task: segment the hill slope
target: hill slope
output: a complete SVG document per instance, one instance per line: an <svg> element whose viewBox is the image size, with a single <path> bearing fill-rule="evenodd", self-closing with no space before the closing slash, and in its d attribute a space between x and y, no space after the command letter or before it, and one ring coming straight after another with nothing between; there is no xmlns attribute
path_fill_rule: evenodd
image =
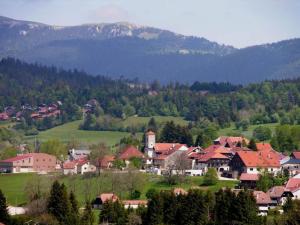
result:
<svg viewBox="0 0 300 225"><path fill-rule="evenodd" d="M0 57L12 56L27 61L59 66L69 69L76 68L95 74L102 74L117 77L124 76L128 78L133 78L137 77L142 80L153 80L157 79L163 82L176 81L184 82L203 81L228 81L234 83L245 83L261 81L267 79L277 79L295 77L300 76L300 39L289 40L271 44L250 47L238 50L230 46L220 45L203 38L185 36L167 31L149 27L139 26L127 23L101 24L88 24L79 26L63 27L52 26L39 23L15 20L0 16Z"/></svg>

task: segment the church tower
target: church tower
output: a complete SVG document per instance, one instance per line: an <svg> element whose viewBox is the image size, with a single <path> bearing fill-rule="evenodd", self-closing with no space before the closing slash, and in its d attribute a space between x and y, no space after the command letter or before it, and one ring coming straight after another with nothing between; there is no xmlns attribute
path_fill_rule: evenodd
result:
<svg viewBox="0 0 300 225"><path fill-rule="evenodd" d="M153 149L155 146L156 141L155 138L155 133L151 131L148 131L146 134L146 142L145 144L146 148L151 149Z"/></svg>

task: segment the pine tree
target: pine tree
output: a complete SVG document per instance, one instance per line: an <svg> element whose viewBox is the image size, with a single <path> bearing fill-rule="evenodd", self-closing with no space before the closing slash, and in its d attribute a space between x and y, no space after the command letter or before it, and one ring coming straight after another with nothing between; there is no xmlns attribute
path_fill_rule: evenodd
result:
<svg viewBox="0 0 300 225"><path fill-rule="evenodd" d="M94 215L92 211L91 203L90 202L86 202L85 207L83 214L81 218L81 225L93 225L95 221L95 219Z"/></svg>
<svg viewBox="0 0 300 225"><path fill-rule="evenodd" d="M50 193L50 198L49 196L47 208L49 213L55 217L60 223L65 225L70 224L70 205L68 196L66 188L64 184L60 185L58 181L55 181L52 186Z"/></svg>
<svg viewBox="0 0 300 225"><path fill-rule="evenodd" d="M248 145L248 148L256 151L257 149L256 144L254 139L251 139Z"/></svg>
<svg viewBox="0 0 300 225"><path fill-rule="evenodd" d="M156 133L158 131L158 127L156 121L154 117L151 117L151 118L148 123L148 130L150 130Z"/></svg>
<svg viewBox="0 0 300 225"><path fill-rule="evenodd" d="M80 224L79 223L79 212L78 203L75 196L73 192L71 190L69 197L70 204L71 208L70 213L70 221L72 225Z"/></svg>
<svg viewBox="0 0 300 225"><path fill-rule="evenodd" d="M163 200L160 194L158 194L154 196L153 197L148 203L148 205L147 212L145 217L145 221L143 221L143 224L152 225L158 225L163 224Z"/></svg>
<svg viewBox="0 0 300 225"><path fill-rule="evenodd" d="M7 223L9 223L10 219L10 217L8 213L6 199L1 189L0 190L0 222Z"/></svg>

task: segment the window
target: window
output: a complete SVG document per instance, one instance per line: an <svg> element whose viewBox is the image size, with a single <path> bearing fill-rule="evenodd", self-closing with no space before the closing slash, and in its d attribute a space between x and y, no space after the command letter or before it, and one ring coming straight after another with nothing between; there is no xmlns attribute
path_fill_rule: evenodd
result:
<svg viewBox="0 0 300 225"><path fill-rule="evenodd" d="M250 171L253 171L253 168L250 168Z"/></svg>

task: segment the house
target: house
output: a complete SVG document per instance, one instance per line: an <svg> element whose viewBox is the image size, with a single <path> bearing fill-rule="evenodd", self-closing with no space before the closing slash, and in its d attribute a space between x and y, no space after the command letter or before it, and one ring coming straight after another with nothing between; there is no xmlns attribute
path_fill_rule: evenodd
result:
<svg viewBox="0 0 300 225"><path fill-rule="evenodd" d="M289 190L284 186L275 186L271 188L267 191L267 193L270 197L273 203L277 205L283 205L285 203L286 199L288 196L293 197L293 195L291 191Z"/></svg>
<svg viewBox="0 0 300 225"><path fill-rule="evenodd" d="M229 171L229 166L230 158L224 154L217 152L211 151L213 152L207 152L203 154L199 154L199 155L196 163L201 166L198 166L205 172L203 173L207 172L208 168L214 168L218 171L217 172L223 173L225 171Z"/></svg>
<svg viewBox="0 0 300 225"><path fill-rule="evenodd" d="M258 151L270 151L274 150L271 145L272 144L268 143L260 142L261 143L256 143L257 152Z"/></svg>
<svg viewBox="0 0 300 225"><path fill-rule="evenodd" d="M280 162L278 154L274 151L237 151L230 163L231 171L235 174L240 174L245 173L256 174L260 173L264 171L274 174L278 173L280 170Z"/></svg>
<svg viewBox="0 0 300 225"><path fill-rule="evenodd" d="M268 194L262 191L255 191L254 190L253 195L256 201L257 207L258 205L259 215L266 216L268 214L268 210L275 207L277 205L273 203L273 202Z"/></svg>
<svg viewBox="0 0 300 225"><path fill-rule="evenodd" d="M0 172L13 173L17 173L36 172L54 172L56 167L56 163L57 161L55 156L44 153L28 153L26 154L18 155L15 157L0 161Z"/></svg>
<svg viewBox="0 0 300 225"><path fill-rule="evenodd" d="M69 160L76 160L82 158L88 158L89 154L90 156L91 150L81 149L76 149L72 148L74 149L70 149L68 153L69 157Z"/></svg>
<svg viewBox="0 0 300 225"><path fill-rule="evenodd" d="M234 154L234 152L229 148L225 147L221 145L212 145L204 149L199 149L195 151L188 151L188 155L191 160L192 158L192 163L193 169L201 170L203 175L203 173L207 172L208 168L214 168L220 173L222 173L226 171L229 171L229 163Z"/></svg>
<svg viewBox="0 0 300 225"><path fill-rule="evenodd" d="M239 181L240 179L240 188L255 189L257 184L257 182L259 179L259 174L242 173L240 176Z"/></svg>
<svg viewBox="0 0 300 225"><path fill-rule="evenodd" d="M1 113L0 114L0 121L5 121L9 119L9 117L7 113L5 112Z"/></svg>
<svg viewBox="0 0 300 225"><path fill-rule="evenodd" d="M219 137L213 141L214 145L220 145L226 147L232 148L233 147L241 147L243 144L246 145L249 143L249 140L243 137L224 136L223 136L221 136Z"/></svg>
<svg viewBox="0 0 300 225"><path fill-rule="evenodd" d="M285 187L285 188L291 192L293 196L292 198L295 199L300 199L300 178L296 177L292 177L294 178L290 178L287 183Z"/></svg>
<svg viewBox="0 0 300 225"><path fill-rule="evenodd" d="M155 133L151 131L150 131L146 133L145 140L146 140L145 145L145 154L147 157L146 166L153 172L154 172L160 175L162 170L166 170L169 167L174 166L176 159L178 159L182 153L188 150L189 149L185 144L175 143L156 143L156 140ZM188 159L188 157L185 158Z"/></svg>
<svg viewBox="0 0 300 225"><path fill-rule="evenodd" d="M186 175L193 176L199 176L203 175L204 171L198 163L197 165L197 160L200 153L204 151L203 150L201 147L197 146L198 147L189 147L189 148L186 152L186 154L191 161L191 169L185 171Z"/></svg>
<svg viewBox="0 0 300 225"><path fill-rule="evenodd" d="M291 158L300 159L300 151L293 151L291 155Z"/></svg>
<svg viewBox="0 0 300 225"><path fill-rule="evenodd" d="M142 159L145 158L144 154L136 148L132 146L128 146L119 154L118 158L122 160L126 163L126 166L128 166L130 162L131 159L134 158L138 158Z"/></svg>
<svg viewBox="0 0 300 225"><path fill-rule="evenodd" d="M289 157L289 159L281 164L282 170L282 171L286 170L288 171L290 176L293 176L300 173L300 159L295 158L293 157Z"/></svg>
<svg viewBox="0 0 300 225"><path fill-rule="evenodd" d="M107 155L105 156L101 159L99 160L99 164L102 170L103 169L108 169L113 167L113 163L115 160L116 159L115 156L111 155Z"/></svg>
<svg viewBox="0 0 300 225"><path fill-rule="evenodd" d="M129 209L127 208L136 209L140 206L144 206L146 207L148 203L148 201L146 200L123 200L122 203L124 206L124 208Z"/></svg>
<svg viewBox="0 0 300 225"><path fill-rule="evenodd" d="M67 161L63 163L63 174L65 175L82 174L91 172L95 172L96 171L96 167L90 163L87 159L83 158L82 158L80 159L79 159L71 161Z"/></svg>
<svg viewBox="0 0 300 225"><path fill-rule="evenodd" d="M93 203L93 208L95 208L100 209L105 202L110 201L114 202L119 200L118 196L113 193L103 193L99 196L97 196Z"/></svg>

